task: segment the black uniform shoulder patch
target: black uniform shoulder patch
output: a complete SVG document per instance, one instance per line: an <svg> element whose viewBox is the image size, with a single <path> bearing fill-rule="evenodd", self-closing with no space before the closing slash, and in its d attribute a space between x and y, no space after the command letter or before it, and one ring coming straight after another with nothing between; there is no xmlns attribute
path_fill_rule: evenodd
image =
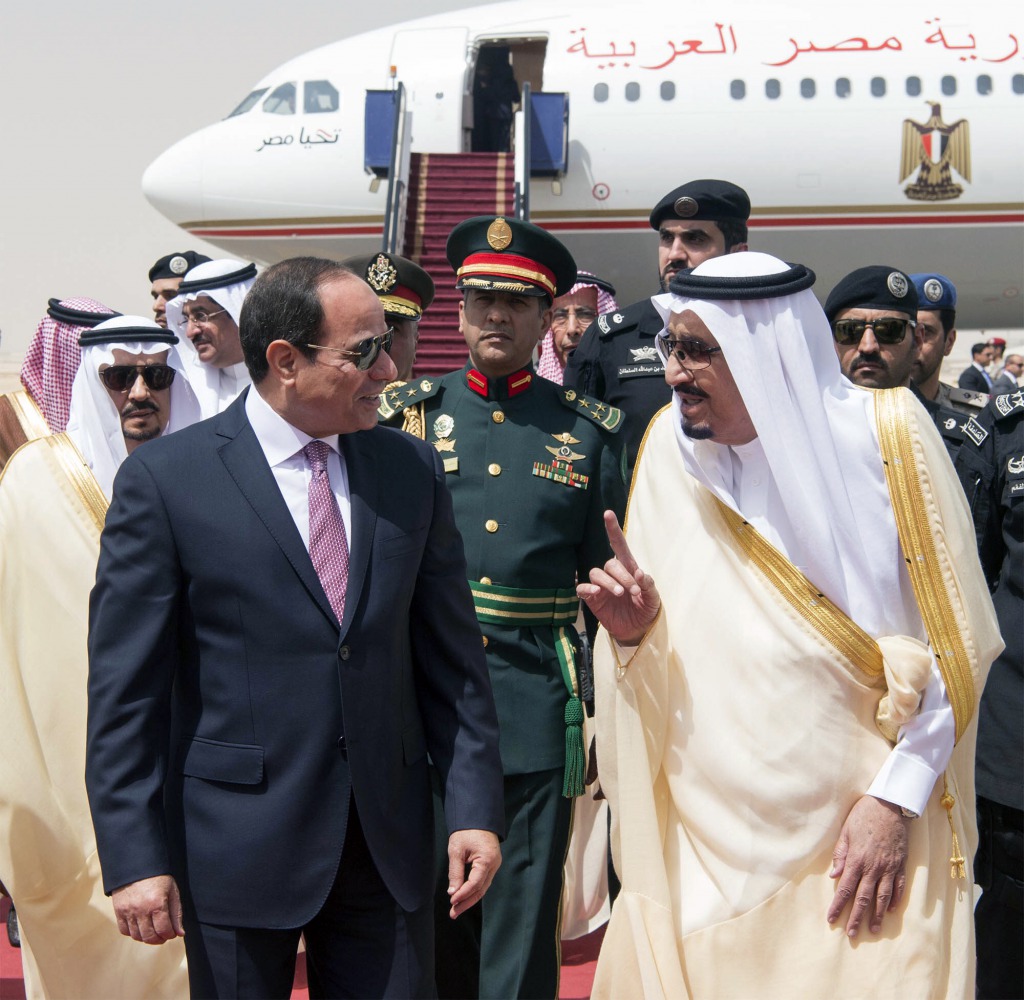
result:
<svg viewBox="0 0 1024 1000"><path fill-rule="evenodd" d="M621 410L594 398L583 394L572 388L563 388L559 394L559 398L563 404L579 415L584 417L608 431L615 433L620 429L623 421L623 414Z"/></svg>
<svg viewBox="0 0 1024 1000"><path fill-rule="evenodd" d="M1010 416L1016 412L1024 409L1024 390L1018 390L1015 392L997 395L993 399L993 405L998 414L997 419L1000 420Z"/></svg>
<svg viewBox="0 0 1024 1000"><path fill-rule="evenodd" d="M417 382L396 381L387 385L381 394L381 403L378 409L378 420L387 421L411 404L420 402L437 394L441 387L441 380L436 378L432 379L425 378Z"/></svg>
<svg viewBox="0 0 1024 1000"><path fill-rule="evenodd" d="M977 445L980 446L988 436L988 431L979 423L973 417L969 417L963 428L965 435Z"/></svg>
<svg viewBox="0 0 1024 1000"><path fill-rule="evenodd" d="M633 328L639 323L643 313L646 300L641 301L622 309L599 315L596 322L600 339L606 339Z"/></svg>

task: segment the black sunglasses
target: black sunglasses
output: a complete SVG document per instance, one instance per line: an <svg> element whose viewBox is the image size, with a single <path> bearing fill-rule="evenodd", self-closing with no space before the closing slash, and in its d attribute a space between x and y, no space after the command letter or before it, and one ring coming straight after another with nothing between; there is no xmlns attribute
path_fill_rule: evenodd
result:
<svg viewBox="0 0 1024 1000"><path fill-rule="evenodd" d="M354 350L349 350L313 344L305 344L307 348L319 351L328 351L352 359L357 370L365 371L372 367L382 350L389 353L392 345L393 333L393 328L389 328L384 334L366 339L359 343Z"/></svg>
<svg viewBox="0 0 1024 1000"><path fill-rule="evenodd" d="M111 366L99 372L100 380L107 389L118 392L126 392L134 385L137 379L141 376L147 388L153 391L165 390L173 383L176 373L172 367L164 364L153 364L149 365L119 365Z"/></svg>
<svg viewBox="0 0 1024 1000"><path fill-rule="evenodd" d="M885 317L872 320L846 319L837 320L833 326L833 335L837 344L847 346L859 344L867 327L871 327L876 341L880 344L895 344L903 341L908 326L912 327L916 325L915 321L893 317Z"/></svg>

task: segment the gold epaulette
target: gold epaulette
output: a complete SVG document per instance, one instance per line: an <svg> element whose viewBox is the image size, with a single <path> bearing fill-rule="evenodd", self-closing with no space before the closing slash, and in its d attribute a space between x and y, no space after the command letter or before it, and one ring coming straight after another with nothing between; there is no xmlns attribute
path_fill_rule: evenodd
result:
<svg viewBox="0 0 1024 1000"><path fill-rule="evenodd" d="M388 421L411 404L418 403L434 395L440 387L440 380L423 378L418 384L402 381L396 381L387 385L381 395L381 403L378 409L378 419L383 422Z"/></svg>
<svg viewBox="0 0 1024 1000"><path fill-rule="evenodd" d="M562 403L578 414L585 417L610 432L615 433L620 429L623 419L622 410L580 393L571 388L563 388L559 395Z"/></svg>

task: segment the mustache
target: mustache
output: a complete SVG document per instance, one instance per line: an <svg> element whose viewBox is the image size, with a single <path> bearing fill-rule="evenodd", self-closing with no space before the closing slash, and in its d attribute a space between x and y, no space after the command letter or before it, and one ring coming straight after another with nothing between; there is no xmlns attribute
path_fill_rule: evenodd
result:
<svg viewBox="0 0 1024 1000"><path fill-rule="evenodd" d="M683 395L704 398L710 398L708 393L694 384L688 386L679 385L675 387L673 391L681 396Z"/></svg>
<svg viewBox="0 0 1024 1000"><path fill-rule="evenodd" d="M155 413L159 412L159 407L151 403L141 403L143 404L128 403L121 411L121 417L126 418L138 413L150 412Z"/></svg>
<svg viewBox="0 0 1024 1000"><path fill-rule="evenodd" d="M855 359L851 362L850 371L852 372L869 365L880 367L883 371L888 371L889 367L880 354L863 354L859 353Z"/></svg>

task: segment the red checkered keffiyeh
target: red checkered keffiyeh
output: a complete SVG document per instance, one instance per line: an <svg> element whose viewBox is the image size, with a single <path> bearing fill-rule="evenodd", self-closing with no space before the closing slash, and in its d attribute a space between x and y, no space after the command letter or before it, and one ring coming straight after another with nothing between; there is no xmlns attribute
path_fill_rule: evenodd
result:
<svg viewBox="0 0 1024 1000"><path fill-rule="evenodd" d="M553 331L549 329L541 342L540 355L536 370L538 375L560 385L563 383L564 371L554 347ZM587 281L588 272L582 271L577 275L579 279L567 294L573 294L587 287L598 287L598 314L615 311L618 307L615 297L606 290Z"/></svg>
<svg viewBox="0 0 1024 1000"><path fill-rule="evenodd" d="M64 432L68 421L73 381L80 363L79 336L87 327L57 321L46 314L40 322L23 361L20 378L23 386L40 410L53 434ZM64 308L110 315L113 311L96 300L82 297L59 300Z"/></svg>

